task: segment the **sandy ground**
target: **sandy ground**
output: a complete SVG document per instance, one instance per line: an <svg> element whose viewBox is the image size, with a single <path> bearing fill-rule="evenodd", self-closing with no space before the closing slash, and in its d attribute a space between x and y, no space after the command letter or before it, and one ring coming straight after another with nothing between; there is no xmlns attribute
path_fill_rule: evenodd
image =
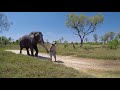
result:
<svg viewBox="0 0 120 90"><path fill-rule="evenodd" d="M53 61L52 59L53 63L60 64L64 64L66 66L74 68L80 70L87 69L102 70L116 70L114 69L119 70L120 70L120 60L101 60L91 59L79 58L71 56L63 56L57 55L57 62L54 62L54 58L53 57ZM37 58L50 60L49 54L43 53L39 53ZM10 51L16 53L17 54L21 54L19 52L21 51L18 50L7 50L5 51ZM27 55L27 53L24 49L22 52L22 54Z"/></svg>

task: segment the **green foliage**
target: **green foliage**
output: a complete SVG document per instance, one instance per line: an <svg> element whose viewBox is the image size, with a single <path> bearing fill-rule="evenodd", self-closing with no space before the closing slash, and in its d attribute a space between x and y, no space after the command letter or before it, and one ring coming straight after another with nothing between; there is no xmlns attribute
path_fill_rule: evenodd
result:
<svg viewBox="0 0 120 90"><path fill-rule="evenodd" d="M66 48L64 48L64 44L57 44L56 48L57 54L58 55L73 55L78 57L89 58L101 59L110 60L120 60L120 52L119 54L120 50L120 45L117 46L119 47L115 50L106 48L106 46L105 44L105 48L101 48L101 45L94 45L84 44L83 48L80 48L79 45L76 45L76 49L74 49L72 45L68 43L68 47ZM8 46L4 46L0 47L0 49L2 48L6 49L17 50L15 49L19 50L19 45L6 45ZM40 53L42 52L46 53L46 51L42 46L38 44L38 49ZM88 46L87 45L91 47L91 49L87 50L84 49L84 46ZM48 45L47 43L47 48L49 48L51 44ZM25 48L24 50L26 50Z"/></svg>
<svg viewBox="0 0 120 90"><path fill-rule="evenodd" d="M94 76L85 73L81 71L80 72L72 68L64 66L64 65L59 64L55 64L51 62L48 60L46 60L35 58L32 57L19 54L14 54L14 53L1 50L1 47L0 49L0 77L3 78L83 78L92 77Z"/></svg>
<svg viewBox="0 0 120 90"><path fill-rule="evenodd" d="M118 44L119 44L117 39L115 39L113 40L107 44L107 47L111 49L117 49L118 48Z"/></svg>
<svg viewBox="0 0 120 90"><path fill-rule="evenodd" d="M107 33L103 36L101 36L101 41L105 43L106 41L107 43L113 40L114 38L115 40L115 33L113 32L109 32ZM117 40L117 37L116 38Z"/></svg>
<svg viewBox="0 0 120 90"><path fill-rule="evenodd" d="M90 45L87 45L82 48L85 50L93 50L95 48Z"/></svg>
<svg viewBox="0 0 120 90"><path fill-rule="evenodd" d="M54 41L52 42L58 44L59 42L59 40Z"/></svg>
<svg viewBox="0 0 120 90"><path fill-rule="evenodd" d="M120 42L120 31L116 36L115 38L119 40Z"/></svg>
<svg viewBox="0 0 120 90"><path fill-rule="evenodd" d="M95 45L95 43L93 42L88 42L87 44L91 45Z"/></svg>
<svg viewBox="0 0 120 90"><path fill-rule="evenodd" d="M94 34L93 36L95 43L98 43L98 38L97 34Z"/></svg>
<svg viewBox="0 0 120 90"><path fill-rule="evenodd" d="M0 39L0 45L5 45L10 44L12 40L10 36L10 38L4 37L6 36L1 36Z"/></svg>
<svg viewBox="0 0 120 90"><path fill-rule="evenodd" d="M65 39L64 44L64 48L67 48L68 47L68 43Z"/></svg>
<svg viewBox="0 0 120 90"><path fill-rule="evenodd" d="M20 41L18 40L17 40L14 42L12 43L18 45Z"/></svg>
<svg viewBox="0 0 120 90"><path fill-rule="evenodd" d="M76 45L78 45L78 42L75 42Z"/></svg>
<svg viewBox="0 0 120 90"><path fill-rule="evenodd" d="M64 48L67 48L68 46L68 44L66 42L64 45Z"/></svg>

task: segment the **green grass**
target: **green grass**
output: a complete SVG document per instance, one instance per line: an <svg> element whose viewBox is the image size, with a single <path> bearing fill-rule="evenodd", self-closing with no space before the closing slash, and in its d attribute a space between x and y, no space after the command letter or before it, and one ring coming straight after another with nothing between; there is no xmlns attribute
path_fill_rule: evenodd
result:
<svg viewBox="0 0 120 90"><path fill-rule="evenodd" d="M72 68L69 68L63 65L59 64L55 64L47 60L43 60L31 57L32 56L27 56L19 54L15 54L11 52L3 51L5 49L0 49L0 78L90 78L94 76L84 73L85 72L80 72Z"/></svg>
<svg viewBox="0 0 120 90"><path fill-rule="evenodd" d="M0 48L0 77L4 78L5 77L12 77L16 78L20 77L25 78L87 78L91 77L104 78L115 78L120 77L120 70L107 70L109 71L103 70L92 70L94 69L88 70L80 70L80 72L72 68L65 67L64 65L55 64L49 61L45 60L39 60L35 58L27 56L21 55L17 55L13 53L9 52L6 52L3 50L8 49L19 49L19 45L12 45L14 46L9 45L8 46L4 46ZM57 54L62 55L74 55L78 57L88 58L92 58L110 60L120 60L120 46L117 50L113 50L105 48L101 48L100 45L86 45L82 48L80 48L78 44L76 47L76 49L73 49L73 47L69 45L67 48L63 48L65 47L62 45L57 45ZM38 45L40 53L41 52L46 52L44 48L39 45ZM48 48L51 45L47 45Z"/></svg>
<svg viewBox="0 0 120 90"><path fill-rule="evenodd" d="M78 44L77 46L76 44L76 48L75 49L71 46L73 45L70 45L66 48L64 48L64 45L57 45L57 54L60 55L73 55L77 57L86 58L102 59L107 60L120 60L120 47L116 50L106 48L102 48L101 45L84 45L81 49ZM39 45L39 48L40 52L46 52L44 48L41 48L43 47ZM49 47L49 45L46 46Z"/></svg>
<svg viewBox="0 0 120 90"><path fill-rule="evenodd" d="M97 70L93 69L95 70L91 69L87 69L89 70L81 70L84 72L92 75L97 77L98 78L120 78L120 70L119 69L117 70Z"/></svg>
<svg viewBox="0 0 120 90"><path fill-rule="evenodd" d="M120 50L120 46L117 50L114 50L106 48L102 48L101 45L91 45L83 44L85 45L81 48L80 49L79 45L74 45L76 46L75 50L72 46L73 45L68 44L70 45L66 48L63 47L65 46L61 44L57 44L57 55L73 55L77 57L86 58L102 59L107 60L120 60L120 52L119 54ZM18 49L19 51L19 45L9 45L5 47L2 48L7 49ZM46 53L45 49L40 45L38 45L39 52L44 52ZM51 46L47 44L48 49L49 47Z"/></svg>

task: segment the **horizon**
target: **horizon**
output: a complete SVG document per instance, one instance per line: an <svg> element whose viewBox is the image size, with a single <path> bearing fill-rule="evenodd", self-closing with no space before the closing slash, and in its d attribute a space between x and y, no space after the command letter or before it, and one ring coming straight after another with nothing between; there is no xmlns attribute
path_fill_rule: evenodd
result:
<svg viewBox="0 0 120 90"><path fill-rule="evenodd" d="M80 43L79 37L73 34L72 30L65 25L66 19L67 14L73 13L78 15L83 14L87 16L93 16L98 14L99 12L8 12L3 12L8 18L9 21L13 22L13 24L10 28L9 31L5 31L2 33L0 33L0 36L4 36L8 38L10 37L15 40L17 40L24 35L26 35L33 31L39 31L43 33L43 38L46 43L47 38L49 42L51 42L60 39L62 37L69 42L76 42ZM120 13L118 12L100 12L101 13L102 13L104 17L104 21L103 24L100 25L95 32L92 33L87 36L89 42L92 41L93 41L93 34L98 34L96 35L101 36L108 32L113 32L118 33L120 30L119 24L120 18Z"/></svg>

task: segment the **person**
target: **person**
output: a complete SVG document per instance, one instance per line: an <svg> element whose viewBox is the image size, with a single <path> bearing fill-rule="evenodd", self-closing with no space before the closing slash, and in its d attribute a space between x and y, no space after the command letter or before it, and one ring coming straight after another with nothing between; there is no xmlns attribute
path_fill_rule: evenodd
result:
<svg viewBox="0 0 120 90"><path fill-rule="evenodd" d="M56 63L56 43L52 43L52 44L49 49L50 55L50 59L52 62L52 57L53 55Z"/></svg>

